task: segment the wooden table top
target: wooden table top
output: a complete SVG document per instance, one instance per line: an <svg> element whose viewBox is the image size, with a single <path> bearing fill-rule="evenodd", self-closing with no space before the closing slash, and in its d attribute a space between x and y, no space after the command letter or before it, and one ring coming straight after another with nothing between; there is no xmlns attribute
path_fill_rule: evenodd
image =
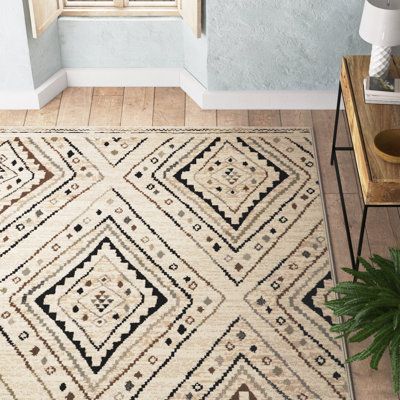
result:
<svg viewBox="0 0 400 400"><path fill-rule="evenodd" d="M353 143L356 161L365 203L369 205L391 205L400 204L400 165L386 162L377 156L374 150L374 137L383 130L395 128L400 128L400 106L370 104L366 104L364 100L363 80L368 74L370 56L345 56L343 60L341 74L341 83L348 122ZM390 72L393 77L400 78L400 57L394 57Z"/></svg>

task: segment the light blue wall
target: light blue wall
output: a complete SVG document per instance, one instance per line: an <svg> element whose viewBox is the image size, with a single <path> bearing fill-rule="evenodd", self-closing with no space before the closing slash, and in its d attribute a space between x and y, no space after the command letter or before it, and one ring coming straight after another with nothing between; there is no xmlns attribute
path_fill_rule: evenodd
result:
<svg viewBox="0 0 400 400"><path fill-rule="evenodd" d="M181 18L84 18L62 17L58 22L63 66L69 68L94 68L98 67L107 68L185 68L195 76L203 85L207 86L207 39L205 35L200 39L195 38L191 30L182 22Z"/></svg>
<svg viewBox="0 0 400 400"><path fill-rule="evenodd" d="M337 86L340 57L346 54L368 53L370 47L359 38L358 29L363 4L363 0L207 0L208 72L208 89L218 90L297 89L331 89Z"/></svg>
<svg viewBox="0 0 400 400"><path fill-rule="evenodd" d="M183 67L184 61L183 45L182 22L180 18L84 18L62 17L59 21L59 31L61 47L62 61L64 67L73 68L151 68Z"/></svg>
<svg viewBox="0 0 400 400"><path fill-rule="evenodd" d="M208 46L208 42L207 37L208 36L204 35L199 39L194 36L192 30L183 23L183 34L184 56L184 65L185 69L191 73L203 86L208 87L208 68L207 64Z"/></svg>
<svg viewBox="0 0 400 400"><path fill-rule="evenodd" d="M33 80L30 63L29 49L25 25L24 11L22 1L13 0L2 1L0 7L0 90L33 90Z"/></svg>
<svg viewBox="0 0 400 400"><path fill-rule="evenodd" d="M242 90L275 89L279 90L314 89L331 89L336 87L341 55L369 53L370 47L359 38L358 28L363 2L359 0L245 0L204 0L204 24L205 33L201 39L196 39L179 18L61 18L59 22L62 62L65 67L184 67L190 72L205 86L212 90Z"/></svg>
<svg viewBox="0 0 400 400"><path fill-rule="evenodd" d="M18 90L31 90L39 86L62 68L59 43L58 38L58 26L57 22L53 23L38 39L33 39L29 15L28 0L9 0L1 2L0 9L0 90L5 90L9 91Z"/></svg>
<svg viewBox="0 0 400 400"><path fill-rule="evenodd" d="M315 89L331 89L336 87L340 57L345 54L369 53L370 47L357 36L363 0L204 0L204 33L202 39L196 39L180 18L61 18L48 29L39 39L32 39L27 8L27 0L2 1L0 12L0 88L19 89L37 87L62 67L81 68L151 68L184 67L210 90ZM24 24L23 4L25 8L26 20Z"/></svg>
<svg viewBox="0 0 400 400"><path fill-rule="evenodd" d="M183 24L184 53L185 57L184 65L186 70L188 70L203 86L208 87L208 67L207 63L208 59L208 46L207 25L207 5L206 0L203 0L202 19L203 34L201 38L196 38L193 34L192 30L185 24Z"/></svg>
<svg viewBox="0 0 400 400"><path fill-rule="evenodd" d="M42 33L38 39L33 39L29 18L27 18L27 31L32 72L35 88L37 88L54 74L62 68L60 44L59 45L58 24L56 20L46 31Z"/></svg>

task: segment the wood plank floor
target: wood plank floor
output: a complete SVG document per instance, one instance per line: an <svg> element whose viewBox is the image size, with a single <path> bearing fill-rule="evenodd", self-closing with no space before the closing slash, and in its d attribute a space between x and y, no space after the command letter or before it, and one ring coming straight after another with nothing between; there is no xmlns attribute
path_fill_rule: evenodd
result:
<svg viewBox="0 0 400 400"><path fill-rule="evenodd" d="M345 278L339 267L350 265L336 180L333 169L329 164L330 150L334 119L334 111L278 111L238 111L202 110L179 88L69 88L42 109L26 111L8 111L0 110L0 126L120 126L218 126L222 127L237 126L300 126L313 127L321 171L322 186L327 210L335 266L339 279ZM368 222L363 255L368 256L375 251L385 255L389 246L400 246L400 218L398 210L375 209L371 212ZM391 390L389 358L385 357L379 371L370 371L367 361L351 365L356 399L369 400L387 400L396 399ZM358 182L354 172L354 160L351 154L340 155L340 160L343 171L343 183L349 208L350 222L354 238L356 238L360 223L361 202ZM348 144L348 137L346 128L342 118L339 134L339 143L343 145ZM349 352L353 354L360 349L360 345L350 345Z"/></svg>

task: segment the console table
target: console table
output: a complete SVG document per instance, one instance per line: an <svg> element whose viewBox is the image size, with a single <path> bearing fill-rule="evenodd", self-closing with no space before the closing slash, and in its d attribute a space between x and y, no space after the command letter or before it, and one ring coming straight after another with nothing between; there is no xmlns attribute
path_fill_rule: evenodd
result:
<svg viewBox="0 0 400 400"><path fill-rule="evenodd" d="M335 167L349 250L353 269L359 269L359 256L361 255L368 211L369 207L400 207L400 165L387 163L378 157L374 151L374 137L382 130L400 127L400 106L368 104L364 103L363 80L368 74L370 56L345 56L342 61L332 147L331 162ZM343 190L337 153L341 151L353 151L355 156L358 177L361 188L363 205L360 230L356 253L353 246ZM342 97L344 103L347 122L349 129L352 146L348 147L340 147L336 146L339 119ZM400 57L394 57L392 63L390 72L393 77L400 78Z"/></svg>

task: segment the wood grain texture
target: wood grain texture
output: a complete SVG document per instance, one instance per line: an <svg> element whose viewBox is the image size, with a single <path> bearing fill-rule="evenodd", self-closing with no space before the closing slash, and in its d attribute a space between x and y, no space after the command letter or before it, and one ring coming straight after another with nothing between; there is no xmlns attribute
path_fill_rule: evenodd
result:
<svg viewBox="0 0 400 400"><path fill-rule="evenodd" d="M154 104L154 96L155 88L125 88L121 125L124 126L152 126L153 122Z"/></svg>
<svg viewBox="0 0 400 400"><path fill-rule="evenodd" d="M311 111L307 110L281 110L281 114L282 126L295 127L312 127L312 116Z"/></svg>
<svg viewBox="0 0 400 400"><path fill-rule="evenodd" d="M376 253L385 256L389 256L389 248L396 246L396 237L391 227L389 215L387 208L370 208L368 211L367 225L367 229L368 241L372 250L372 253Z"/></svg>
<svg viewBox="0 0 400 400"><path fill-rule="evenodd" d="M27 111L25 110L0 110L0 126L23 126L25 122Z"/></svg>
<svg viewBox="0 0 400 400"><path fill-rule="evenodd" d="M246 110L217 110L217 126L222 127L235 127L233 126L241 127L249 125L249 112Z"/></svg>
<svg viewBox="0 0 400 400"><path fill-rule="evenodd" d="M61 102L62 94L60 94L40 110L28 110L25 122L25 126L33 126L37 127L44 126L54 126L56 125Z"/></svg>
<svg viewBox="0 0 400 400"><path fill-rule="evenodd" d="M155 93L154 107L153 124L155 126L183 126L185 123L185 104L186 94L179 88L156 88Z"/></svg>
<svg viewBox="0 0 400 400"><path fill-rule="evenodd" d="M185 122L185 126L202 127L215 127L217 123L217 119L216 110L203 110L188 96L186 96L186 101Z"/></svg>
<svg viewBox="0 0 400 400"><path fill-rule="evenodd" d="M324 194L324 197L328 220L328 226L330 234L334 265L336 270L337 276L340 280L347 280L348 276L340 269L351 266L351 262L348 247L339 195L337 194ZM345 194L347 204L350 228L353 242L358 241L361 213L361 208L359 194ZM367 235L364 244L364 255L368 256L371 253Z"/></svg>
<svg viewBox="0 0 400 400"><path fill-rule="evenodd" d="M105 95L112 96L123 96L124 94L124 90L126 90L122 87L95 87L93 91L93 96L107 96Z"/></svg>
<svg viewBox="0 0 400 400"><path fill-rule="evenodd" d="M58 126L88 126L91 107L93 88L68 88L63 92L57 123Z"/></svg>
<svg viewBox="0 0 400 400"><path fill-rule="evenodd" d="M390 223L390 229L392 230L395 240L395 247L396 247L400 248L400 218L399 209L397 208L390 208L386 211L388 212L388 216Z"/></svg>
<svg viewBox="0 0 400 400"><path fill-rule="evenodd" d="M343 59L341 74L341 80L344 100L346 107L355 153L356 160L359 172L364 200L368 204L400 204L400 165L390 164L380 159L374 151L374 138L380 131L400 126L400 106L368 104L364 103L363 86L363 79L368 75L369 57L359 56L350 56ZM394 63L391 68L391 73L396 77L400 77L400 71Z"/></svg>
<svg viewBox="0 0 400 400"><path fill-rule="evenodd" d="M314 131L314 136L316 144L318 148L318 155L322 182L324 186L324 193L339 193L336 177L335 170L330 164L331 151L332 145L332 137L334 126L335 112L330 110L328 111L312 111L312 124ZM357 176L356 178L351 152L338 152L338 157L341 173L343 189L344 193L358 193ZM348 132L345 126L343 115L341 115L339 127L337 144L340 146L349 146Z"/></svg>
<svg viewBox="0 0 400 400"><path fill-rule="evenodd" d="M62 13L62 16L69 17L136 17L179 17L180 15L176 7L162 7L164 8L156 7L126 7L122 8L112 7L84 7L81 6L77 7L65 7ZM91 0L96 1L98 0Z"/></svg>
<svg viewBox="0 0 400 400"><path fill-rule="evenodd" d="M281 118L279 110L249 110L249 125L252 126L275 127L278 127L282 125Z"/></svg>
<svg viewBox="0 0 400 400"><path fill-rule="evenodd" d="M121 122L123 99L123 95L97 95L93 96L91 109L89 121L89 126L119 126Z"/></svg>
<svg viewBox="0 0 400 400"><path fill-rule="evenodd" d="M391 372L389 355L386 353L382 358L378 371L372 370L369 365L370 361L369 360L365 360L352 364L351 369L353 380L354 390L356 394L355 399L366 400L395 400L399 398L392 393ZM349 345L349 357L365 349L371 342L371 340L366 340L363 344L356 343Z"/></svg>

